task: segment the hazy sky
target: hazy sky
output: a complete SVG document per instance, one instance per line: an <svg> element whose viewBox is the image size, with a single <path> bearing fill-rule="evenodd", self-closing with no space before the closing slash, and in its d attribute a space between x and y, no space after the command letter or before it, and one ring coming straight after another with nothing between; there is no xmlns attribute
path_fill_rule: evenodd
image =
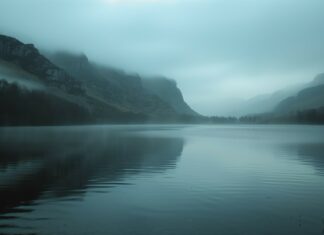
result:
<svg viewBox="0 0 324 235"><path fill-rule="evenodd" d="M25 42L31 42L44 49L68 49L73 51L86 53L92 60L122 68L131 72L137 72L143 75L164 75L175 79L182 90L186 99L191 106L203 114L222 114L226 105L239 99L245 99L263 93L267 93L288 85L310 80L317 73L324 71L324 0L0 0L0 33L15 36Z"/></svg>

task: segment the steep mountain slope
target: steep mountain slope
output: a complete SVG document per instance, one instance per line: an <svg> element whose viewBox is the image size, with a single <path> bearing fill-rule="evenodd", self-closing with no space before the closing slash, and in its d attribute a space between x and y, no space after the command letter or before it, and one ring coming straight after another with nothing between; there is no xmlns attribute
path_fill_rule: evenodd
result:
<svg viewBox="0 0 324 235"><path fill-rule="evenodd" d="M145 88L169 104L179 113L185 115L199 116L199 114L192 109L190 107L184 100L183 96L175 81L173 80L162 77L157 77L159 78L142 79L143 84L144 88Z"/></svg>
<svg viewBox="0 0 324 235"><path fill-rule="evenodd" d="M159 115L160 117L174 115L175 112L178 115L188 115L197 116L197 113L192 110L184 101L181 92L176 86L176 84L166 79L162 79L153 80L143 79L137 75L131 75L119 70L105 66L101 66L92 62L83 54L78 55L65 52L58 52L53 54L48 54L49 59L63 68L75 77L80 79L85 85L86 91L94 96L120 108L130 110L134 112L140 112Z"/></svg>
<svg viewBox="0 0 324 235"><path fill-rule="evenodd" d="M47 125L70 124L103 123L107 122L111 123L122 122L142 122L146 120L146 116L128 112L124 112L91 99L83 100L77 97L67 97L53 92L49 92L45 90L25 88L15 83L10 83L5 80L0 80L0 104L1 108L0 125Z"/></svg>
<svg viewBox="0 0 324 235"><path fill-rule="evenodd" d="M160 121L164 122L181 120L184 111L191 115L196 115L183 101L185 108L178 111L176 109L181 107L168 102L157 94L143 87L142 80L138 75L131 75L115 69L90 62L85 55L75 55L63 52L51 54L49 60L44 56L31 44L25 44L14 38L0 35L0 94L2 98L1 105L6 108L2 110L0 121L2 125L13 125L17 124L28 125L66 123L120 122L145 121ZM181 92L177 89L177 98L182 98ZM26 120L22 120L25 115Z"/></svg>
<svg viewBox="0 0 324 235"><path fill-rule="evenodd" d="M154 114L150 115L143 113L124 109L120 109L90 94L87 94L85 87L82 82L72 76L64 70L54 64L42 55L39 52L34 46L23 43L14 38L0 35L0 78L1 82L0 87L1 104L2 108L0 118L1 125L29 125L52 124L66 124L106 122L122 122L145 121L149 118L154 118Z"/></svg>
<svg viewBox="0 0 324 235"><path fill-rule="evenodd" d="M14 38L2 35L0 35L0 59L13 64L19 67L23 70L39 78L39 82L41 82L47 85L54 86L66 91L66 92L76 94L80 94L84 92L81 87L81 83L73 78L63 70L59 68L53 64L43 56L39 52L34 46L33 44L25 44L21 42Z"/></svg>
<svg viewBox="0 0 324 235"><path fill-rule="evenodd" d="M5 79L9 82L13 83L14 82L22 86L27 87L31 89L44 89L45 87L41 82L39 78L25 71L18 66L0 59L0 79Z"/></svg>

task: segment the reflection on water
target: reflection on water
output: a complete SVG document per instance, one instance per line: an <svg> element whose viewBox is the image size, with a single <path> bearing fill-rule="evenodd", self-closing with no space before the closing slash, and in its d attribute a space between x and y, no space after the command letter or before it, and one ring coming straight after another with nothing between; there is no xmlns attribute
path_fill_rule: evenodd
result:
<svg viewBox="0 0 324 235"><path fill-rule="evenodd" d="M114 235L143 234L306 234L321 234L324 226L324 127L296 126L157 126L123 126L8 128L0 129L0 234L110 234Z"/></svg>
<svg viewBox="0 0 324 235"><path fill-rule="evenodd" d="M126 135L121 131L117 131L113 129L62 129L58 130L51 128L26 128L24 129L9 129L2 131L0 141L0 193L1 197L0 208L0 214L31 211L32 207L25 209L18 207L32 204L41 196L48 198L53 197L57 198L61 197L80 196L92 188L100 192L101 182L105 189L121 184L128 184L123 182L123 178L133 174L139 174L143 168L147 172L161 172L169 168L173 168L182 151L183 145L183 140L179 138L150 138L142 136ZM6 218L5 214L2 218Z"/></svg>
<svg viewBox="0 0 324 235"><path fill-rule="evenodd" d="M301 144L297 144L289 146L286 147L288 147L294 152L299 159L299 160L305 164L308 164L312 166L316 169L318 173L324 176L324 143L303 143Z"/></svg>

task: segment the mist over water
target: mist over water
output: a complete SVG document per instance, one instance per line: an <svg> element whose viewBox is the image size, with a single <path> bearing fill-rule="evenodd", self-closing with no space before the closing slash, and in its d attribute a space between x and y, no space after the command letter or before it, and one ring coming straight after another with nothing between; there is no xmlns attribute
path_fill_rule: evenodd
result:
<svg viewBox="0 0 324 235"><path fill-rule="evenodd" d="M314 126L230 126L141 125L137 126L103 126L28 128L1 128L0 133L0 232L7 234L156 234L284 234L320 234L324 228L323 222L324 216L324 158L324 131L322 127Z"/></svg>

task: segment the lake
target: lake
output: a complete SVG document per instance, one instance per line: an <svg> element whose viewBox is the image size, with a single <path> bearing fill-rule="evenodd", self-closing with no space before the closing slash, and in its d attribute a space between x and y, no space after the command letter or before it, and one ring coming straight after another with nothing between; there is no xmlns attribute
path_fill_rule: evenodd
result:
<svg viewBox="0 0 324 235"><path fill-rule="evenodd" d="M108 126L46 127L16 127L0 128L0 234L36 234L55 235L59 234L140 235L239 235L324 234L324 126L266 125L150 125Z"/></svg>

